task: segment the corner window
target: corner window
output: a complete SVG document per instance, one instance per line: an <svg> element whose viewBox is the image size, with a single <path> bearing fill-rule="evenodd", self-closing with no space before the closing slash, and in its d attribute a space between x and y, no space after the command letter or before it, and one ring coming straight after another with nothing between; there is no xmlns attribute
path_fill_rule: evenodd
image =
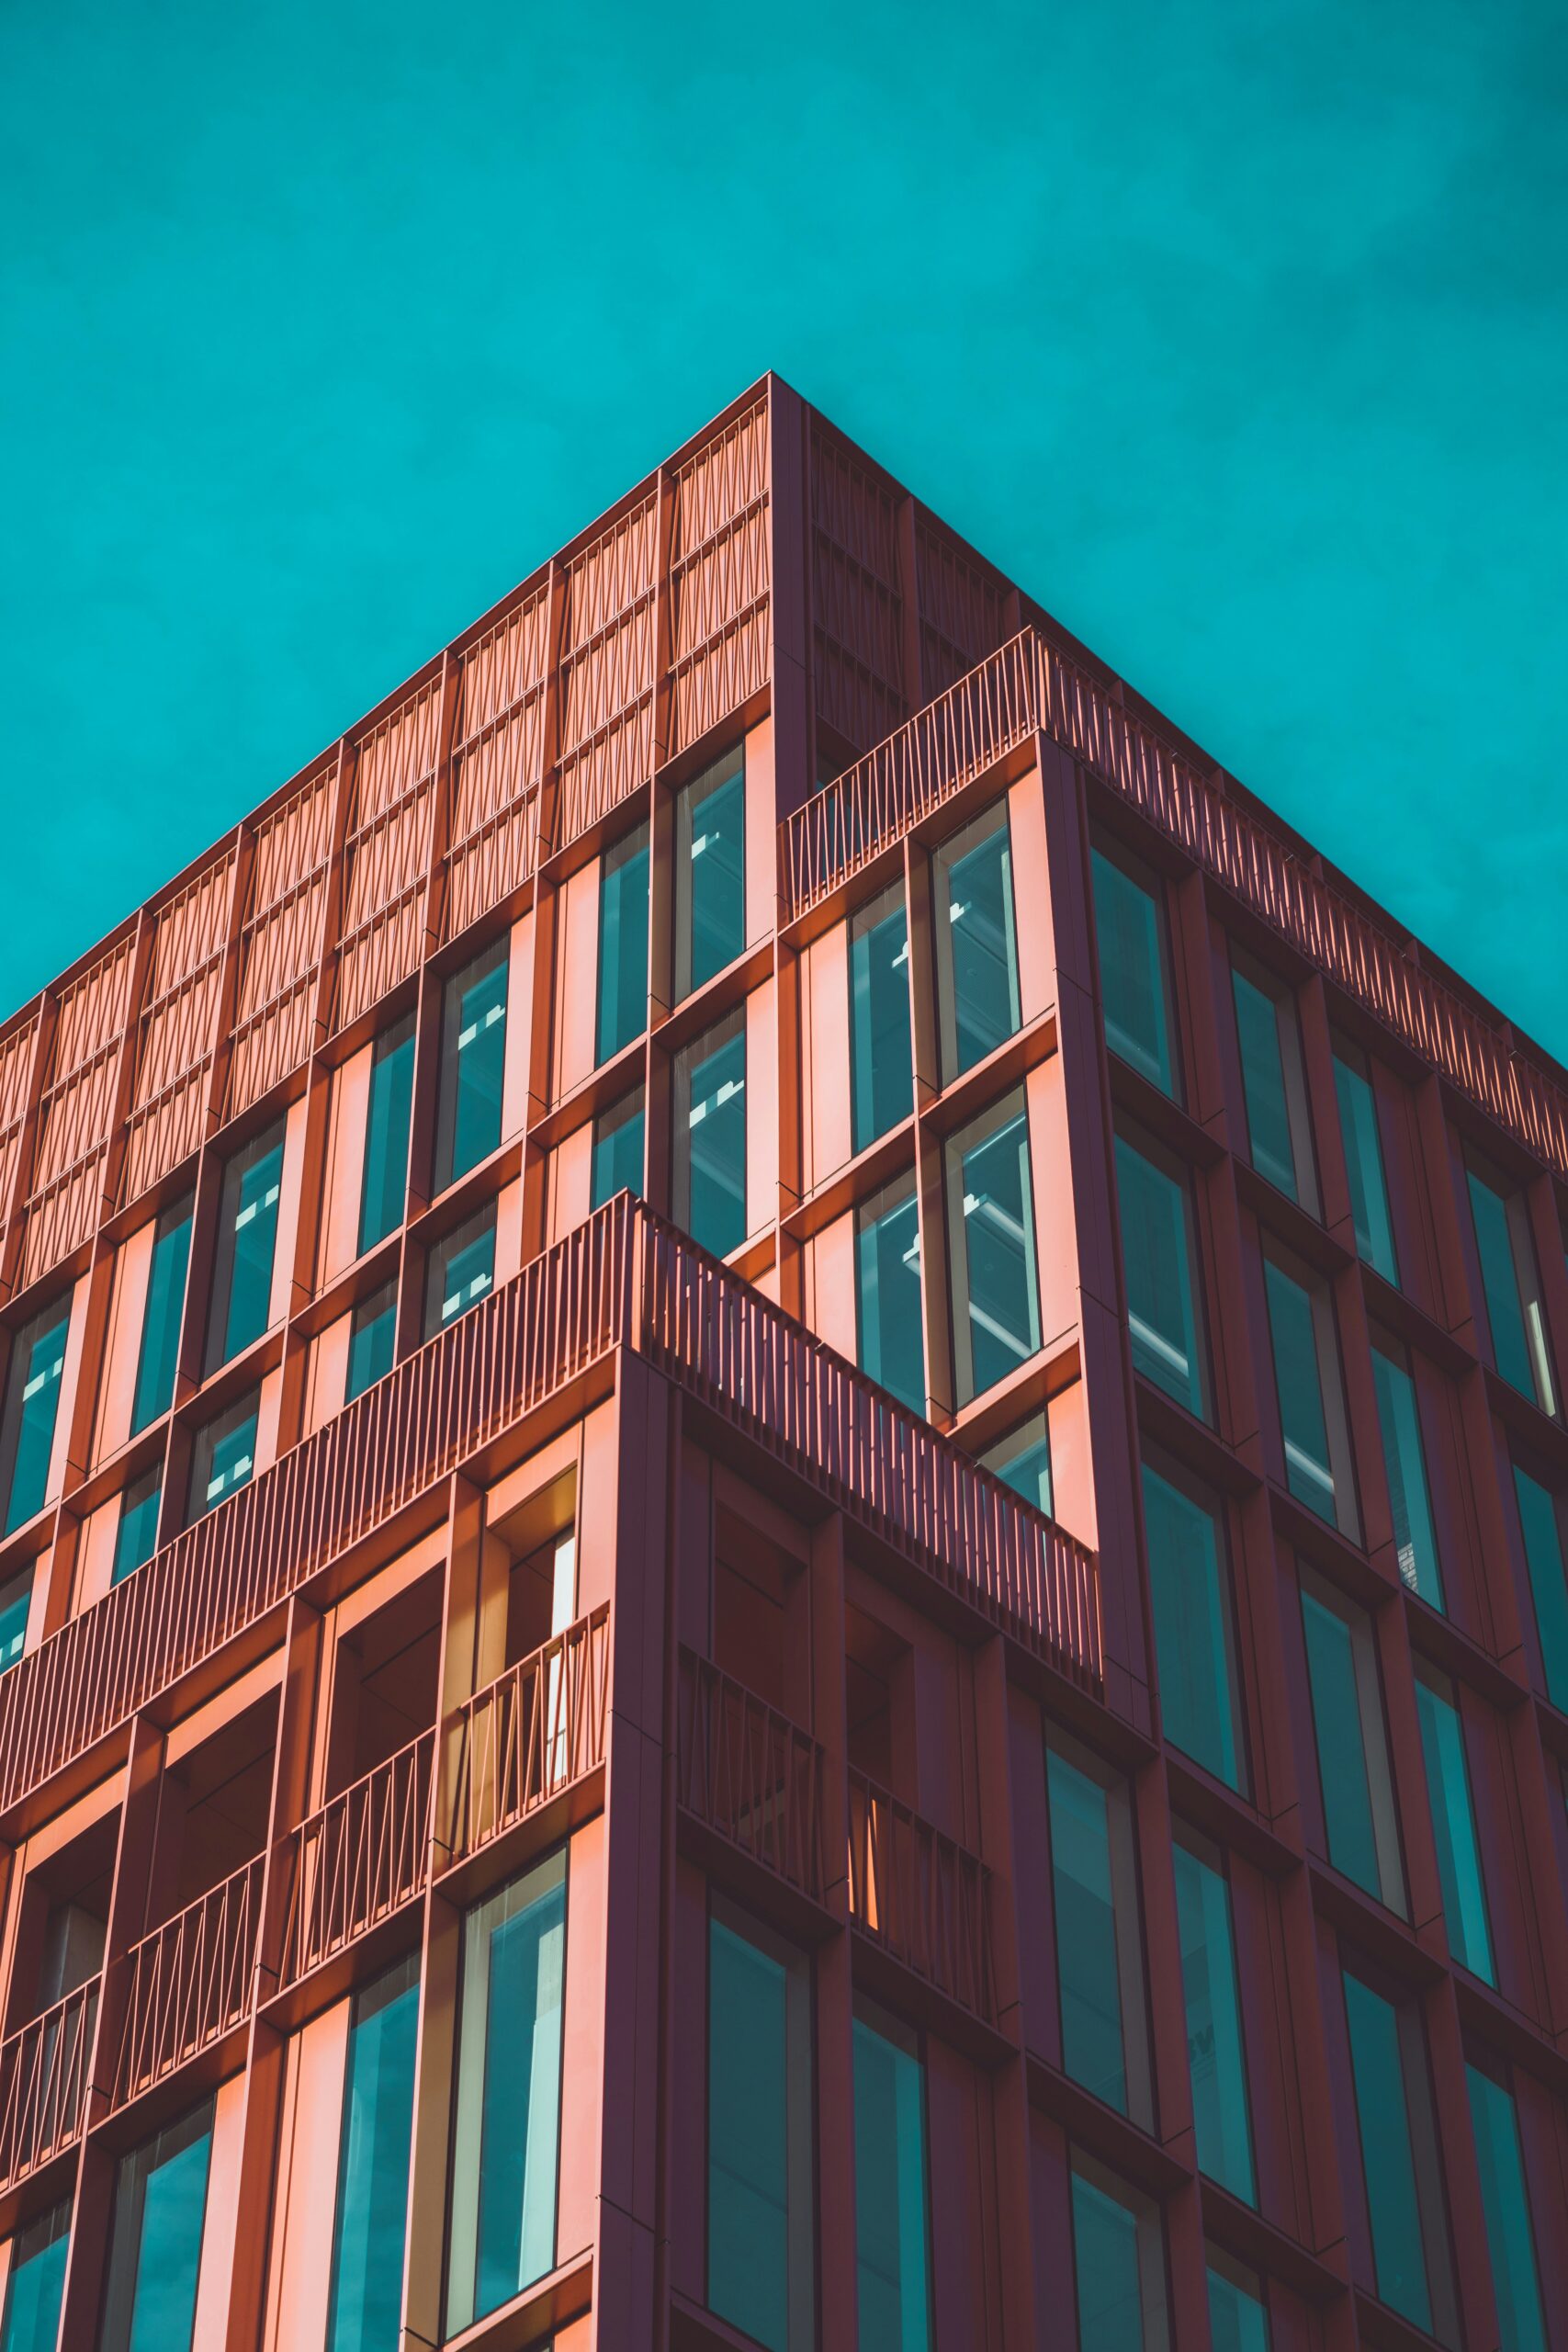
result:
<svg viewBox="0 0 1568 2352"><path fill-rule="evenodd" d="M1196 1265L1189 1177L1181 1164L1151 1139L1119 1128L1115 1139L1117 1192L1131 1345L1134 1368L1201 1419L1206 1416L1206 1400L1198 1318Z"/></svg>
<svg viewBox="0 0 1568 2352"><path fill-rule="evenodd" d="M602 1065L643 1034L648 1024L649 933L649 837L646 824L621 838L604 853L600 870L595 1059Z"/></svg>
<svg viewBox="0 0 1568 2352"><path fill-rule="evenodd" d="M1397 1287L1399 1276L1388 1198L1376 1097L1368 1059L1359 1049L1337 1037L1333 1044L1334 1073L1358 1256Z"/></svg>
<svg viewBox="0 0 1568 2352"><path fill-rule="evenodd" d="M1126 852L1096 847L1091 850L1091 874L1105 1035L1108 1047L1168 1096L1179 1100L1172 1043L1175 1028L1169 996L1168 946L1162 889L1155 877Z"/></svg>
<svg viewBox="0 0 1568 2352"><path fill-rule="evenodd" d="M645 1122L643 1096L640 1089L623 1097L595 1118L592 1147L591 1207L596 1210L623 1188L640 1197L644 1191Z"/></svg>
<svg viewBox="0 0 1568 2352"><path fill-rule="evenodd" d="M926 1407L920 1250L917 1196L911 1180L900 1179L861 1204L854 1216L857 1327L860 1367L917 1414L923 1414Z"/></svg>
<svg viewBox="0 0 1568 2352"><path fill-rule="evenodd" d="M1004 799L939 846L933 859L935 939L942 1077L949 1081L1002 1044L1021 1025L1008 808Z"/></svg>
<svg viewBox="0 0 1568 2352"><path fill-rule="evenodd" d="M1458 1690L1447 1676L1418 1656L1415 1658L1416 1693L1425 1769L1450 1949L1456 1962L1489 1984L1496 1984L1485 1887Z"/></svg>
<svg viewBox="0 0 1568 2352"><path fill-rule="evenodd" d="M743 748L738 745L675 797L675 991L677 1003L736 960L746 943L745 871L745 775Z"/></svg>
<svg viewBox="0 0 1568 2352"><path fill-rule="evenodd" d="M259 1413L259 1391L252 1391L197 1430L193 1445L187 1523L200 1517L250 1481L254 1473Z"/></svg>
<svg viewBox="0 0 1568 2352"><path fill-rule="evenodd" d="M71 1294L57 1299L20 1328L13 1340L0 1444L0 1469L7 1498L5 1532L7 1535L37 1515L48 1498L50 1476L71 1317Z"/></svg>
<svg viewBox="0 0 1568 2352"><path fill-rule="evenodd" d="M381 1241L401 1223L406 1208L416 1023L412 1013L380 1033L373 1046L367 1100L357 1251L360 1256Z"/></svg>
<svg viewBox="0 0 1568 2352"><path fill-rule="evenodd" d="M1269 1329L1287 1482L1290 1492L1314 1512L1353 1537L1357 1531L1347 1431L1338 1381L1337 1350L1332 1306L1325 1290L1314 1281L1310 1286L1286 1271L1274 1256L1264 1257L1264 1272Z"/></svg>
<svg viewBox="0 0 1568 2352"><path fill-rule="evenodd" d="M1170 1742L1230 1787L1245 1793L1246 1783L1233 1636L1231 1594L1216 1512L1145 1463L1143 1489L1159 1700L1165 1735Z"/></svg>
<svg viewBox="0 0 1568 2352"><path fill-rule="evenodd" d="M401 2315L419 1999L417 1961L412 1957L355 1996L346 2054L325 2352L373 2352L399 2342Z"/></svg>
<svg viewBox="0 0 1568 2352"><path fill-rule="evenodd" d="M115 2186L113 2225L99 2352L191 2352L204 2232L214 2109L211 2099L120 2160Z"/></svg>
<svg viewBox="0 0 1568 2352"><path fill-rule="evenodd" d="M715 1256L727 1257L747 1236L746 1162L746 1054L745 1007L741 1007L676 1055L674 1069L674 1220Z"/></svg>
<svg viewBox="0 0 1568 2352"><path fill-rule="evenodd" d="M392 1370L394 1360L398 1284L394 1278L355 1304L351 1323L344 1401L350 1402Z"/></svg>
<svg viewBox="0 0 1568 2352"><path fill-rule="evenodd" d="M193 1207L189 1195L159 1216L151 1253L130 1427L133 1435L167 1410L173 1399L186 1288Z"/></svg>
<svg viewBox="0 0 1568 2352"><path fill-rule="evenodd" d="M284 1132L281 1123L254 1139L229 1160L223 1170L207 1366L209 1374L260 1339L272 1322L271 1303L284 1158Z"/></svg>
<svg viewBox="0 0 1568 2352"><path fill-rule="evenodd" d="M1071 2193L1078 2352L1166 2352L1168 2345L1163 2234L1158 2211L1152 2201L1079 2150L1072 2157Z"/></svg>
<svg viewBox="0 0 1568 2352"><path fill-rule="evenodd" d="M16 2230L11 2244L3 2322L0 2325L0 2352L55 2352L60 2329L72 2206L68 2198L34 2221Z"/></svg>
<svg viewBox="0 0 1568 2352"><path fill-rule="evenodd" d="M1256 2201L1247 2069L1235 1958L1231 1894L1222 1853L1206 1839L1178 1823L1174 1834L1173 1860L1196 2147L1200 2169L1248 2205Z"/></svg>
<svg viewBox="0 0 1568 2352"><path fill-rule="evenodd" d="M900 881L855 911L849 924L852 1108L852 1150L857 1153L912 1113L913 1102L908 917L903 886Z"/></svg>
<svg viewBox="0 0 1568 2352"><path fill-rule="evenodd" d="M1407 1915L1377 1657L1370 1619L1314 1570L1302 1567L1301 1601L1328 1860L1333 1866L1401 1917Z"/></svg>
<svg viewBox="0 0 1568 2352"><path fill-rule="evenodd" d="M1341 1973L1376 2296L1410 2322L1450 2346L1458 2345L1458 2323L1425 2040L1418 2017L1407 2000L1395 2003L1348 1968Z"/></svg>
<svg viewBox="0 0 1568 2352"><path fill-rule="evenodd" d="M438 1107L435 1187L438 1193L498 1148L502 1136L511 940L504 933L445 984L442 1061Z"/></svg>
<svg viewBox="0 0 1568 2352"><path fill-rule="evenodd" d="M1524 1200L1467 1156L1468 1185L1494 1363L1499 1376L1550 1415L1557 1410L1544 1308Z"/></svg>
<svg viewBox="0 0 1568 2352"><path fill-rule="evenodd" d="M1032 1506L1050 1516L1054 1510L1048 1416L1043 1411L1030 1417L978 1456L980 1464Z"/></svg>
<svg viewBox="0 0 1568 2352"><path fill-rule="evenodd" d="M924 2071L916 2037L895 2020L857 1999L853 2025L853 2071L859 2343L880 2352L930 2352L931 2337Z"/></svg>
<svg viewBox="0 0 1568 2352"><path fill-rule="evenodd" d="M1315 1214L1317 1203L1311 1149L1305 1084L1294 1007L1290 996L1248 959L1234 958L1231 970L1249 1156L1253 1168L1289 1197Z"/></svg>
<svg viewBox="0 0 1568 2352"><path fill-rule="evenodd" d="M1568 1713L1568 1573L1565 1568L1559 1500L1556 1495L1515 1464L1514 1484L1547 1693L1553 1705Z"/></svg>
<svg viewBox="0 0 1568 2352"><path fill-rule="evenodd" d="M1381 1437L1399 1569L1404 1583L1436 1610L1445 1609L1444 1587L1430 1501L1417 1387L1404 1349L1373 1334L1371 1358Z"/></svg>
<svg viewBox="0 0 1568 2352"><path fill-rule="evenodd" d="M161 1462L155 1462L123 1489L110 1582L117 1584L151 1559L156 1547L163 1474Z"/></svg>
<svg viewBox="0 0 1568 2352"><path fill-rule="evenodd" d="M1047 1737L1046 1771L1053 1910L1064 2072L1106 2103L1146 2127L1153 2121L1132 1809L1123 1778L1055 1728Z"/></svg>
<svg viewBox="0 0 1568 2352"><path fill-rule="evenodd" d="M1514 2096L1491 2069L1467 2061L1466 2076L1500 2340L1506 2352L1547 2352L1548 2346L1531 2212Z"/></svg>
<svg viewBox="0 0 1568 2352"><path fill-rule="evenodd" d="M426 1278L425 1336L428 1340L478 1305L494 1287L496 1228L496 1205L490 1201L431 1248Z"/></svg>
<svg viewBox="0 0 1568 2352"><path fill-rule="evenodd" d="M1034 1216L1027 1113L1021 1090L964 1127L946 1143L947 1193L952 1237L953 1307L957 1401L963 1405L1001 1382L1041 1351Z"/></svg>
<svg viewBox="0 0 1568 2352"><path fill-rule="evenodd" d="M814 2338L811 2009L809 1968L802 1956L766 1929L716 1899L709 1922L707 2301L711 2310L772 2352L807 2352Z"/></svg>

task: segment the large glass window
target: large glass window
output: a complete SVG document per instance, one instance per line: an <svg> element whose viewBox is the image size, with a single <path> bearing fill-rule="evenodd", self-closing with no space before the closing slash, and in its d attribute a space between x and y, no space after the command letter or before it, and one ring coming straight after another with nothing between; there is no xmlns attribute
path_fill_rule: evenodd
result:
<svg viewBox="0 0 1568 2352"><path fill-rule="evenodd" d="M931 2343L924 2072L916 2039L893 2019L857 2002L853 2029L853 2082L855 2121L855 2201L859 2341L863 2352L928 2352Z"/></svg>
<svg viewBox="0 0 1568 2352"><path fill-rule="evenodd" d="M1495 1365L1503 1379L1550 1414L1556 1410L1554 1384L1544 1313L1525 1204L1518 1194L1506 1191L1500 1181L1481 1170L1472 1159L1467 1160L1469 1190Z"/></svg>
<svg viewBox="0 0 1568 2352"><path fill-rule="evenodd" d="M804 2352L813 2340L815 2317L812 2242L811 2033L809 1973L802 1957L758 1925L716 1903L709 1931L708 2197L707 2300L710 2309L772 2352Z"/></svg>
<svg viewBox="0 0 1568 2352"><path fill-rule="evenodd" d="M1553 1493L1515 1464L1515 1488L1548 1695L1555 1706L1568 1712L1568 1584L1558 1502Z"/></svg>
<svg viewBox="0 0 1568 2352"><path fill-rule="evenodd" d="M69 2236L71 2204L68 2199L16 2233L12 2240L3 2322L0 2325L0 2352L57 2352Z"/></svg>
<svg viewBox="0 0 1568 2352"><path fill-rule="evenodd" d="M352 1400L391 1371L394 1363L397 1301L397 1283L392 1279L358 1302L354 1310L351 1324L345 1382L345 1402Z"/></svg>
<svg viewBox="0 0 1568 2352"><path fill-rule="evenodd" d="M29 1615L34 1568L31 1562L0 1586L0 1672L6 1670L23 1655Z"/></svg>
<svg viewBox="0 0 1568 2352"><path fill-rule="evenodd" d="M991 1052L1020 1028L1021 1013L1010 836L1006 801L1001 801L938 847L934 859L934 906L942 1067L944 1081L953 1079Z"/></svg>
<svg viewBox="0 0 1568 2352"><path fill-rule="evenodd" d="M382 1032L376 1039L372 1053L367 1102L357 1250L363 1255L400 1225L406 1207L416 1023L412 1012Z"/></svg>
<svg viewBox="0 0 1568 2352"><path fill-rule="evenodd" d="M1431 1508L1417 1389L1404 1350L1373 1335L1372 1363L1380 1430L1400 1575L1405 1585L1439 1611L1445 1605L1443 1580Z"/></svg>
<svg viewBox="0 0 1568 2352"><path fill-rule="evenodd" d="M1403 2316L1449 2346L1457 2343L1457 2323L1425 2042L1418 2018L1407 2006L1400 2007L1347 1969L1343 1983L1356 2109L1377 2296Z"/></svg>
<svg viewBox="0 0 1568 2352"><path fill-rule="evenodd" d="M1118 1130L1115 1142L1117 1189L1130 1334L1134 1368L1198 1416L1205 1414L1205 1394L1196 1303L1195 1256L1189 1184L1185 1170L1153 1141Z"/></svg>
<svg viewBox="0 0 1568 2352"><path fill-rule="evenodd" d="M852 1148L857 1153L908 1114L914 1106L908 976L908 932L904 888L900 881L855 911L849 925L849 955L852 1022Z"/></svg>
<svg viewBox="0 0 1568 2352"><path fill-rule="evenodd" d="M1032 1415L1003 1436L978 1457L982 1464L1032 1506L1049 1515L1054 1509L1048 1418L1043 1411Z"/></svg>
<svg viewBox="0 0 1568 2352"><path fill-rule="evenodd" d="M450 2220L446 2333L455 2335L554 2267L565 1937L565 1860L559 1852L469 1911L464 1919Z"/></svg>
<svg viewBox="0 0 1568 2352"><path fill-rule="evenodd" d="M743 749L739 745L677 795L675 865L676 996L677 1002L738 958L746 943L745 865L745 776Z"/></svg>
<svg viewBox="0 0 1568 2352"><path fill-rule="evenodd" d="M1545 2352L1548 2345L1529 2201L1514 2098L1491 2072L1467 2061L1466 2075L1500 2340L1501 2352Z"/></svg>
<svg viewBox="0 0 1568 2352"><path fill-rule="evenodd" d="M912 1181L902 1178L859 1205L855 1222L857 1329L860 1365L919 1415L926 1410L920 1247L917 1198Z"/></svg>
<svg viewBox="0 0 1568 2352"><path fill-rule="evenodd" d="M1097 846L1091 852L1092 882L1106 1041L1111 1049L1171 1097L1178 1094L1171 1042L1174 1031L1169 997L1164 910L1158 883L1120 850L1111 855Z"/></svg>
<svg viewBox="0 0 1568 2352"><path fill-rule="evenodd" d="M1046 1767L1054 1918L1064 2071L1117 2110L1147 2126L1152 2119L1133 1826L1125 1781L1088 1751L1053 1728L1047 1746Z"/></svg>
<svg viewBox="0 0 1568 2352"><path fill-rule="evenodd" d="M623 1188L640 1197L644 1190L645 1121L642 1091L639 1088L618 1101L595 1117L592 1150L591 1206L596 1210Z"/></svg>
<svg viewBox="0 0 1568 2352"><path fill-rule="evenodd" d="M1403 1917L1406 1906L1375 1645L1369 1618L1325 1580L1303 1566L1301 1576L1301 1601L1328 1857L1334 1867Z"/></svg>
<svg viewBox="0 0 1568 2352"><path fill-rule="evenodd" d="M1022 1092L1017 1092L963 1129L947 1142L947 1193L953 1235L953 1337L958 1403L962 1405L998 1384L1039 1352L1041 1341L1034 1216L1027 1115Z"/></svg>
<svg viewBox="0 0 1568 2352"><path fill-rule="evenodd" d="M159 1216L152 1248L130 1425L132 1435L167 1410L173 1399L186 1288L193 1208L192 1197L188 1196Z"/></svg>
<svg viewBox="0 0 1568 2352"><path fill-rule="evenodd" d="M259 1415L259 1392L252 1391L202 1426L197 1432L193 1442L187 1521L196 1520L249 1482L254 1474Z"/></svg>
<svg viewBox="0 0 1568 2352"><path fill-rule="evenodd" d="M445 983L442 1062L438 1106L435 1184L439 1193L496 1149L502 1138L511 936L505 933Z"/></svg>
<svg viewBox="0 0 1568 2352"><path fill-rule="evenodd" d="M439 1240L431 1250L426 1278L425 1337L429 1339L479 1304L494 1288L496 1221L495 1203L489 1202Z"/></svg>
<svg viewBox="0 0 1568 2352"><path fill-rule="evenodd" d="M1342 1422L1337 1385L1337 1364L1331 1306L1325 1292L1296 1280L1272 1256L1263 1259L1270 1338L1288 1487L1292 1495L1330 1523L1354 1529L1348 1464L1343 1463ZM1332 1433L1328 1418L1331 1408L1336 1419Z"/></svg>
<svg viewBox="0 0 1568 2352"><path fill-rule="evenodd" d="M1078 2352L1166 2352L1168 2342L1163 2237L1158 2211L1152 2202L1081 2152L1074 2152L1071 2188Z"/></svg>
<svg viewBox="0 0 1568 2352"><path fill-rule="evenodd" d="M1485 1885L1457 1690L1448 1677L1417 1655L1415 1661L1416 1699L1425 1767L1450 1948L1456 1961L1490 1984L1495 1981Z"/></svg>
<svg viewBox="0 0 1568 2352"><path fill-rule="evenodd" d="M164 1466L157 1461L127 1486L122 1494L112 1570L111 1583L118 1583L150 1560L156 1547Z"/></svg>
<svg viewBox="0 0 1568 2352"><path fill-rule="evenodd" d="M1200 2169L1248 2204L1256 2201L1247 2082L1235 1949L1231 1895L1222 1854L1205 1839L1179 1824L1173 1851L1182 1979L1197 2154Z"/></svg>
<svg viewBox="0 0 1568 2352"><path fill-rule="evenodd" d="M1205 2251L1212 2352L1270 2352L1270 2331L1263 2285L1258 2277L1211 2245Z"/></svg>
<svg viewBox="0 0 1568 2352"><path fill-rule="evenodd" d="M1375 1092L1367 1058L1358 1048L1336 1038L1333 1047L1334 1072L1358 1255L1392 1283L1397 1285L1399 1276L1388 1197Z"/></svg>
<svg viewBox="0 0 1568 2352"><path fill-rule="evenodd" d="M12 1344L3 1428L0 1431L0 1471L7 1498L4 1532L9 1533L35 1516L46 1501L70 1325L70 1294L50 1305L17 1331Z"/></svg>
<svg viewBox="0 0 1568 2352"><path fill-rule="evenodd" d="M746 1162L746 1053L745 1008L741 1007L677 1055L674 1069L674 1218L698 1243L722 1258L739 1246L747 1235Z"/></svg>
<svg viewBox="0 0 1568 2352"><path fill-rule="evenodd" d="M207 1368L210 1373L257 1340L269 1327L284 1156L284 1134L280 1124L254 1139L229 1160L223 1172Z"/></svg>
<svg viewBox="0 0 1568 2352"><path fill-rule="evenodd" d="M1249 1154L1254 1168L1292 1200L1314 1210L1316 1205L1301 1052L1292 1000L1233 962L1232 979Z"/></svg>
<svg viewBox="0 0 1568 2352"><path fill-rule="evenodd" d="M113 2224L100 2352L189 2352L193 2342L209 2165L213 2105L210 2099L119 2161L115 2189Z"/></svg>
<svg viewBox="0 0 1568 2352"><path fill-rule="evenodd" d="M645 1031L648 1022L649 936L649 842L646 824L621 838L605 852L600 872L597 1009L595 1062L606 1062Z"/></svg>
<svg viewBox="0 0 1568 2352"><path fill-rule="evenodd" d="M1240 1733L1229 1587L1220 1530L1213 1511L1145 1464L1142 1476L1160 1704L1166 1737L1233 1789L1245 1790L1245 1764Z"/></svg>
<svg viewBox="0 0 1568 2352"><path fill-rule="evenodd" d="M418 1962L411 1957L355 1996L347 2051L325 2352L396 2352L400 2345L419 2003Z"/></svg>

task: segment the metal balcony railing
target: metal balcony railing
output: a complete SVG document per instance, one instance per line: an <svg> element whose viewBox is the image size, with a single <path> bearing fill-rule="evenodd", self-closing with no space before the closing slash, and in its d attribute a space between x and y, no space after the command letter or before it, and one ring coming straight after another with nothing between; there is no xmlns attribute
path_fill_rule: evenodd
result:
<svg viewBox="0 0 1568 2352"><path fill-rule="evenodd" d="M322 1805L280 1842L277 1861L288 1890L279 1987L293 1984L423 1893L428 1875L435 1731L434 1725Z"/></svg>
<svg viewBox="0 0 1568 2352"><path fill-rule="evenodd" d="M0 2190L11 2188L76 2142L85 2123L89 2069L99 2000L100 1980L95 1976L0 2043Z"/></svg>
<svg viewBox="0 0 1568 2352"><path fill-rule="evenodd" d="M111 2101L116 2109L158 2082L249 2018L254 2000L259 1917L265 1858L257 1856L140 1941L118 1965L126 1973L124 2019Z"/></svg>
<svg viewBox="0 0 1568 2352"><path fill-rule="evenodd" d="M977 1857L858 1771L849 1774L849 1869L851 1917L856 1928L942 1994L990 2025L997 2018L989 1871Z"/></svg>
<svg viewBox="0 0 1568 2352"><path fill-rule="evenodd" d="M707 1660L682 1647L680 1657L677 1737L677 1789L680 1804L704 1826L812 1900L822 1900L824 1882L821 1817L822 1759L820 1747L808 1733Z"/></svg>
<svg viewBox="0 0 1568 2352"><path fill-rule="evenodd" d="M604 1763L609 1661L609 1608L604 1604L516 1663L465 1703L442 1727L446 1753L455 1755L447 1844L452 1863L481 1849Z"/></svg>

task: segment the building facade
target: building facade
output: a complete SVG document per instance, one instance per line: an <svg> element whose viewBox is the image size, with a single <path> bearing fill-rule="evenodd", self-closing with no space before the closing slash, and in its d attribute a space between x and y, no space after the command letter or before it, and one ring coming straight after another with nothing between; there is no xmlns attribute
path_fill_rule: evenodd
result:
<svg viewBox="0 0 1568 2352"><path fill-rule="evenodd" d="M768 378L0 1031L0 2352L412 2352L424 2346L1110 2352L1494 2352L1568 2344L1568 1084L1562 1072L781 382Z"/></svg>

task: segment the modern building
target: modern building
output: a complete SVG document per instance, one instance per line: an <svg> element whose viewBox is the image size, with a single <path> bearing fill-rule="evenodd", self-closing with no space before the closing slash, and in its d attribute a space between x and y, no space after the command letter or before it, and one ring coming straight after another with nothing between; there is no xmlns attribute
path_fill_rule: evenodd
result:
<svg viewBox="0 0 1568 2352"><path fill-rule="evenodd" d="M0 2352L410 2352L434 2346L713 2352L1538 2352L1568 2343L1568 1077L783 383L765 379L0 1030Z"/></svg>

